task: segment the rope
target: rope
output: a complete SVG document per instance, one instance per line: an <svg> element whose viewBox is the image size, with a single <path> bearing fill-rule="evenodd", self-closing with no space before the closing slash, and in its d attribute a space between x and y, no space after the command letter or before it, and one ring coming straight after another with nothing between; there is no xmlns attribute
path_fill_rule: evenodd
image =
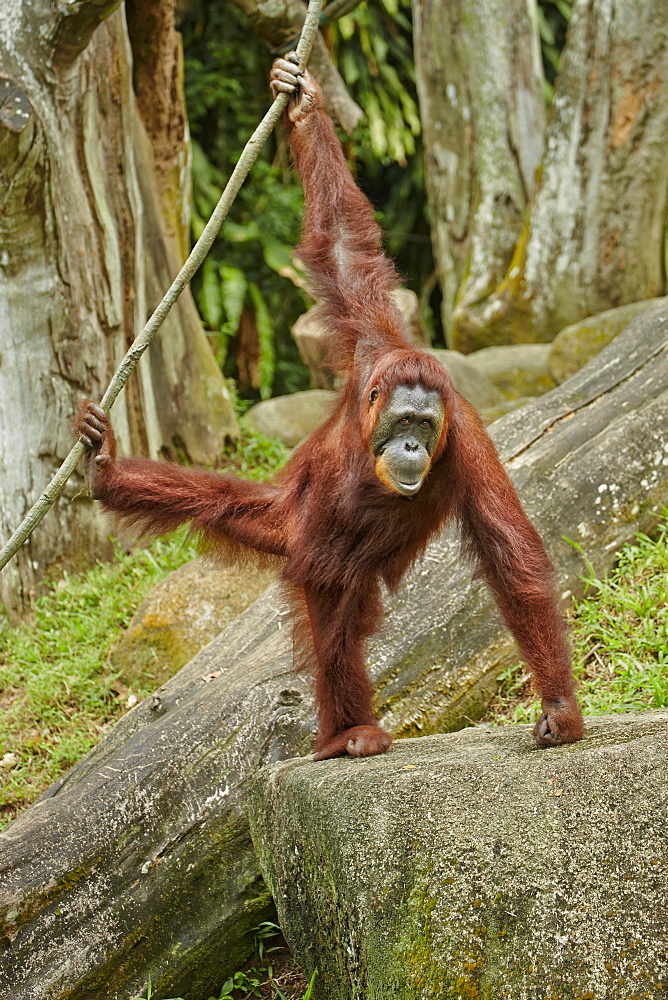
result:
<svg viewBox="0 0 668 1000"><path fill-rule="evenodd" d="M158 306L129 349L107 388L100 405L108 412L149 344L158 331L183 289L190 281L208 253L233 202L261 149L277 123L289 99L288 94L279 94L248 141L210 219L187 259ZM77 442L43 492L0 552L0 570L9 562L55 502L85 451L83 443ZM316 37L323 0L309 0L308 9L297 48L300 67L304 70Z"/></svg>
<svg viewBox="0 0 668 1000"><path fill-rule="evenodd" d="M342 17L352 12L363 0L330 0L320 15L319 22L321 27L326 27ZM296 35L283 41L276 46L271 46L271 51L278 55L283 55L295 48L295 44L300 36Z"/></svg>

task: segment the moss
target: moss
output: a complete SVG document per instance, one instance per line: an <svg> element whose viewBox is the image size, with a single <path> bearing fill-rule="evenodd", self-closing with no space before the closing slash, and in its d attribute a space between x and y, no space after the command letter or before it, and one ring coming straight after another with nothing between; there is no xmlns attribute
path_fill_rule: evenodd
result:
<svg viewBox="0 0 668 1000"><path fill-rule="evenodd" d="M656 739L664 741L665 714L592 721L587 742L552 753L536 753L529 747L527 731L518 727L490 734L478 729L435 738L399 742L385 759L328 761L326 774L311 761L291 762L265 769L255 782L251 807L256 845L280 907L280 919L301 966L321 969L320 1000L502 1000L593 1000L655 997L663 966L664 888L659 869L648 860L664 854L659 832L648 819L665 800L664 767L657 774ZM605 961L609 964L607 993L598 994ZM626 903L615 916L608 915L622 895Z"/></svg>
<svg viewBox="0 0 668 1000"><path fill-rule="evenodd" d="M7 911L0 923L0 938L4 938L10 942L14 940L20 928L28 923L39 913L75 887L82 879L88 875L93 867L98 863L99 859L94 859L87 865L82 865L65 874L58 882L44 891L37 891L23 898L19 905Z"/></svg>
<svg viewBox="0 0 668 1000"><path fill-rule="evenodd" d="M436 903L424 885L412 893L408 905L415 921L410 942L403 953L401 961L405 966L409 979L407 996L414 1000L429 997L443 997L446 984L445 969L434 960L434 937L432 917Z"/></svg>
<svg viewBox="0 0 668 1000"><path fill-rule="evenodd" d="M530 233L530 219L527 215L518 237L513 255L505 275L490 295L473 304L462 305L454 311L451 331L452 347L466 354L485 347L511 344L543 342L551 340L556 330L542 330L537 327L531 301L526 295L524 277Z"/></svg>

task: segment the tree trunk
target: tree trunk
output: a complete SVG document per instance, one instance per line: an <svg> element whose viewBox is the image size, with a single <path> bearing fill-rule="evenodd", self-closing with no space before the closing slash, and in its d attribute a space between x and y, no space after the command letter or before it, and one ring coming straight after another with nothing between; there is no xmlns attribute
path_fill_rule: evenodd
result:
<svg viewBox="0 0 668 1000"><path fill-rule="evenodd" d="M169 284L180 261L178 238L164 230L151 146L137 111L132 85L132 58L123 11L116 2L58 4L44 0L29 5L7 0L0 35L0 476L0 533L8 536L72 446L70 423L81 397L100 398L117 364ZM184 294L139 366L113 413L122 449L152 456L187 456L195 461L216 462L226 435L236 429L229 396L189 294ZM82 478L73 478L60 502L1 576L0 598L13 616L30 600L37 582L60 567L78 565L108 549L108 527L81 494ZM185 122L179 88L168 94L183 128L178 155L185 170Z"/></svg>
<svg viewBox="0 0 668 1000"><path fill-rule="evenodd" d="M468 307L486 298L496 288L509 266L527 206L534 192L536 170L542 157L545 123L542 68L536 23L535 0L458 0L446 4L439 0L413 0L416 71L424 137L426 177L437 271L442 291L442 318L448 344L466 352L487 344L456 337L452 329L454 306Z"/></svg>
<svg viewBox="0 0 668 1000"><path fill-rule="evenodd" d="M292 633L275 588L271 589L153 696L129 713L88 756L0 835L0 985L16 1000L97 1000L101 995L123 1000L143 989L150 973L157 996L207 997L252 947L248 930L273 911L252 850L246 817L247 779L263 764L308 751L315 723L309 678L292 673ZM655 510L668 494L668 459L664 429L668 424L668 300L643 315L570 382L497 422L492 429L502 455L556 565L563 597L581 591L582 557L562 536L577 540L599 573L611 567L619 547L655 523ZM398 735L417 735L457 728L483 711L500 672L517 660L516 647L494 611L490 593L460 561L458 540L449 532L434 543L389 603L388 627L371 644L369 659L381 720Z"/></svg>
<svg viewBox="0 0 668 1000"><path fill-rule="evenodd" d="M508 271L493 294L472 304L463 300L454 313L452 341L464 349L510 342L549 341L563 327L611 308L664 293L664 230L668 181L668 87L668 5L661 0L639 4L634 0L578 0L574 7L548 131L540 187Z"/></svg>

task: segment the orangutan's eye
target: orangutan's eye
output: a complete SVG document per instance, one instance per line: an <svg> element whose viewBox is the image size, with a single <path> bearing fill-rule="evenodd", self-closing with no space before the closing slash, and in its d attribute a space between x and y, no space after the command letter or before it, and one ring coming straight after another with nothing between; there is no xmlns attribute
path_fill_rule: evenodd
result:
<svg viewBox="0 0 668 1000"><path fill-rule="evenodd" d="M430 420L428 419L423 419L421 422L421 426L425 428L431 428L432 425Z"/></svg>
<svg viewBox="0 0 668 1000"><path fill-rule="evenodd" d="M370 392L368 398L370 404L373 404L379 396L380 392L378 387L373 387Z"/></svg>

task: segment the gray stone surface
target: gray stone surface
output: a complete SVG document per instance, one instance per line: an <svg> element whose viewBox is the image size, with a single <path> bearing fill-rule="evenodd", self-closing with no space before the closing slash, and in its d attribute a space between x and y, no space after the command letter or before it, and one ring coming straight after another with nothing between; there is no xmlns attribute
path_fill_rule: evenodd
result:
<svg viewBox="0 0 668 1000"><path fill-rule="evenodd" d="M468 362L488 378L503 394L506 399L514 399L527 396L540 396L557 385L548 368L548 358L551 348L550 344L519 344L484 348L466 356Z"/></svg>
<svg viewBox="0 0 668 1000"><path fill-rule="evenodd" d="M330 412L335 396L332 391L323 389L313 389L276 397L260 402L249 409L245 415L245 419L252 428L269 437L275 437L291 448L297 445L320 425Z"/></svg>
<svg viewBox="0 0 668 1000"><path fill-rule="evenodd" d="M633 319L660 303L661 299L651 299L625 305L587 318L563 329L558 333L549 349L548 364L550 373L556 382L561 383L572 377L626 328Z"/></svg>
<svg viewBox="0 0 668 1000"><path fill-rule="evenodd" d="M251 830L266 880L272 890L287 941L307 976L318 968L314 1000L444 1000L449 997L494 1000L626 1000L664 996L668 976L668 711L589 719L585 741L569 747L543 751L534 749L529 726L466 730L445 736L398 741L386 756L360 760L344 758L323 763L307 759L287 761L264 769L253 781L250 799Z"/></svg>
<svg viewBox="0 0 668 1000"><path fill-rule="evenodd" d="M494 385L489 378L470 363L468 357L457 351L438 349L429 350L449 372L458 391L480 411L496 406L502 403L504 399L503 395Z"/></svg>

